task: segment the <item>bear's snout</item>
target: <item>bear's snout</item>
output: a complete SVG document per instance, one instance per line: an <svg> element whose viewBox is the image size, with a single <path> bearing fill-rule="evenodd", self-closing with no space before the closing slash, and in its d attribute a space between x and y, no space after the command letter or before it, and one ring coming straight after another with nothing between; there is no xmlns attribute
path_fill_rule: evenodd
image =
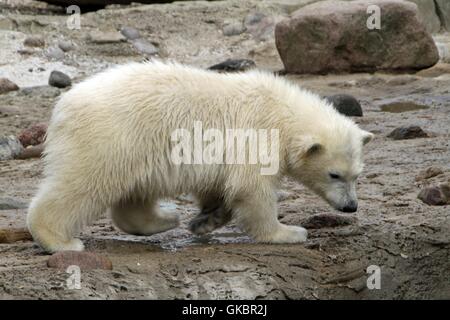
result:
<svg viewBox="0 0 450 320"><path fill-rule="evenodd" d="M351 213L356 212L358 207L358 203L355 201L350 201L349 203L344 206L341 210L342 212Z"/></svg>

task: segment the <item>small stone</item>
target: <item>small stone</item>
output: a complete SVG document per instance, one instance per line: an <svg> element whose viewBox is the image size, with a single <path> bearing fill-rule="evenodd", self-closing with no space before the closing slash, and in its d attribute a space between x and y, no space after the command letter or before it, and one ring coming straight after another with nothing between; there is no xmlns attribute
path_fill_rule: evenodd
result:
<svg viewBox="0 0 450 320"><path fill-rule="evenodd" d="M113 43L117 43L125 41L126 39L121 33L117 32L108 32L94 31L90 33L88 37L91 42L93 43L100 44Z"/></svg>
<svg viewBox="0 0 450 320"><path fill-rule="evenodd" d="M44 47L45 45L45 40L40 36L29 36L31 37L27 37L24 41L24 45L30 47Z"/></svg>
<svg viewBox="0 0 450 320"><path fill-rule="evenodd" d="M0 106L0 117L5 117L19 114L20 113L20 109L18 107L14 106Z"/></svg>
<svg viewBox="0 0 450 320"><path fill-rule="evenodd" d="M360 104L356 98L350 95L346 94L339 94L325 97L325 99L332 103L334 107L339 113L349 116L361 117L363 116L363 112Z"/></svg>
<svg viewBox="0 0 450 320"><path fill-rule="evenodd" d="M19 87L13 82L6 78L0 78L0 94L3 94L8 92L13 91L19 90Z"/></svg>
<svg viewBox="0 0 450 320"><path fill-rule="evenodd" d="M428 137L428 134L422 130L419 126L410 126L408 127L400 127L393 130L388 136L390 138L397 140L411 139Z"/></svg>
<svg viewBox="0 0 450 320"><path fill-rule="evenodd" d="M137 39L141 37L140 33L137 29L130 27L125 26L120 29L121 34L129 40L133 40Z"/></svg>
<svg viewBox="0 0 450 320"><path fill-rule="evenodd" d="M112 270L112 262L108 258L95 253L83 251L80 252L76 251L62 251L54 254L48 259L47 264L48 267L66 270L68 266L74 265L78 266L82 270L90 270L95 269Z"/></svg>
<svg viewBox="0 0 450 320"><path fill-rule="evenodd" d="M137 39L132 41L132 43L135 49L139 52L146 55L154 55L158 53L158 48L156 47L151 43L145 39L144 39L140 38L142 39Z"/></svg>
<svg viewBox="0 0 450 320"><path fill-rule="evenodd" d="M293 193L289 192L285 190L278 190L276 194L277 194L277 198L278 202L281 202L292 198L293 197Z"/></svg>
<svg viewBox="0 0 450 320"><path fill-rule="evenodd" d="M58 87L59 88L63 88L67 87L71 85L71 81L70 77L62 72L58 71L54 70L56 71L52 71L49 78L49 82L48 82L50 86Z"/></svg>
<svg viewBox="0 0 450 320"><path fill-rule="evenodd" d="M249 69L252 68L256 67L256 65L254 61L247 59L227 59L227 60L209 67L208 69L211 70L230 72L244 71Z"/></svg>
<svg viewBox="0 0 450 320"><path fill-rule="evenodd" d="M256 13L251 13L246 16L244 20L244 24L246 27L251 26L257 24L263 20L266 16L266 15L260 12L254 12Z"/></svg>
<svg viewBox="0 0 450 320"><path fill-rule="evenodd" d="M30 96L40 96L43 98L54 98L60 95L61 93L60 89L47 85L43 85L45 86L39 86L23 88L20 92L21 95Z"/></svg>
<svg viewBox="0 0 450 320"><path fill-rule="evenodd" d="M45 54L47 57L48 58L54 60L61 60L65 57L65 53L64 52L61 48L57 47L50 47Z"/></svg>
<svg viewBox="0 0 450 320"><path fill-rule="evenodd" d="M431 187L427 187L421 190L419 194L418 193L418 198L428 205L438 206L439 205L446 205L448 201L448 200L441 187L438 187L435 186Z"/></svg>
<svg viewBox="0 0 450 320"><path fill-rule="evenodd" d="M44 150L44 145L42 144L38 144L40 145L30 146L26 147L28 148L23 149L21 153L14 158L22 160L33 158L39 158L41 157Z"/></svg>
<svg viewBox="0 0 450 320"><path fill-rule="evenodd" d="M58 43L58 46L62 51L67 52L73 50L75 48L72 42L64 40L60 40Z"/></svg>
<svg viewBox="0 0 450 320"><path fill-rule="evenodd" d="M443 171L442 169L438 167L432 166L422 171L416 176L415 180L418 181L425 180L439 175L443 173Z"/></svg>
<svg viewBox="0 0 450 320"><path fill-rule="evenodd" d="M42 124L36 124L29 127L21 132L18 136L19 141L22 143L23 147L32 146L37 145L43 143L47 129L47 124L46 124L40 123Z"/></svg>
<svg viewBox="0 0 450 320"><path fill-rule="evenodd" d="M239 22L235 22L237 23L231 23L224 26L222 30L224 35L227 36L233 36L241 34L246 30L245 26L241 23Z"/></svg>
<svg viewBox="0 0 450 320"><path fill-rule="evenodd" d="M0 161L3 160L8 160L12 159L19 154L20 154L23 149L23 147L19 140L14 136L10 135L12 136L0 137Z"/></svg>
<svg viewBox="0 0 450 320"><path fill-rule="evenodd" d="M317 214L310 217L304 222L302 224L303 227L311 229L327 228L331 228L336 227L348 225L355 223L357 221L356 217L329 213L324 213L322 214Z"/></svg>
<svg viewBox="0 0 450 320"><path fill-rule="evenodd" d="M24 228L16 228L14 229L0 229L0 243L13 243L19 241L31 241L32 237L28 230Z"/></svg>
<svg viewBox="0 0 450 320"><path fill-rule="evenodd" d="M1 197L0 200L0 210L7 210L22 209L27 208L27 204L24 202L20 200L8 197Z"/></svg>

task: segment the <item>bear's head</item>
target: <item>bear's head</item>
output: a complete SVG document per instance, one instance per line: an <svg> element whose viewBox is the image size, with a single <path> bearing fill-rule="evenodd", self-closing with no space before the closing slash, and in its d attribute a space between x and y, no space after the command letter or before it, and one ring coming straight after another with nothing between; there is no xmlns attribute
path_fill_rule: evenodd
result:
<svg viewBox="0 0 450 320"><path fill-rule="evenodd" d="M363 146L373 139L373 134L357 127L352 121L345 121L335 126L330 126L316 130L311 134L304 135L293 139L294 146L290 148L289 157L289 170L291 175L304 185L319 195L337 210L344 212L356 212L358 205L356 190L356 180L363 170L362 151Z"/></svg>

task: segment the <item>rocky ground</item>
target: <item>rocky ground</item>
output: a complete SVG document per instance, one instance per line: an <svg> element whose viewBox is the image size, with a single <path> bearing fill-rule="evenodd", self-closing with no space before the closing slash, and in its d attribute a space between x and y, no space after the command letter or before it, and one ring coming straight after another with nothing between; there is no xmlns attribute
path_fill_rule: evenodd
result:
<svg viewBox="0 0 450 320"><path fill-rule="evenodd" d="M416 198L422 188L450 182L450 66L442 63L435 68L413 74L359 74L315 76L286 75L291 81L324 95L351 94L361 102L364 116L355 119L363 128L376 134L376 138L365 149L366 168L358 183L360 210L351 216L339 215L319 198L293 181L286 180L279 194L280 217L284 223L309 226L310 239L303 245L257 245L232 225L218 230L208 237L198 238L187 232L186 223L199 211L188 195L161 204L181 213L183 222L180 228L150 237L135 237L118 232L106 216L81 235L89 251L107 257L112 262L113 270L81 271L81 290L71 290L66 287L67 272L47 267L48 256L31 241L8 241L0 245L0 298L64 299L83 298L89 299L216 298L281 299L425 299L450 298L450 205L431 206ZM15 135L31 125L48 122L55 100L67 89L48 86L50 71L58 70L68 74L74 83L112 64L142 60L153 55L205 67L232 58L254 59L258 68L276 72L284 68L275 49L273 34L274 23L292 11L292 7L275 1L241 1L178 3L161 5L112 7L82 15L80 31L66 28L66 17L60 8L22 0L14 5L0 1L0 76L14 81L21 89L0 95L0 136ZM42 174L42 161L36 159L0 161L0 230L23 229L27 205L36 190ZM419 126L428 136L400 141L387 137L396 127ZM369 290L366 285L368 265L381 267L381 289ZM131 26L139 31L139 42L121 37L118 29ZM45 43L34 42L38 46L24 46L25 38L41 36Z"/></svg>

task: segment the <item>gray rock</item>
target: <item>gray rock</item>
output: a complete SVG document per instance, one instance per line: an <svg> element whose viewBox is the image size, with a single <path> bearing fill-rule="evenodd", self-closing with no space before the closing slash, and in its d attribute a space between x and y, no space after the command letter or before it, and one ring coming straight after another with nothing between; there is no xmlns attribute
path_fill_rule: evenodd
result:
<svg viewBox="0 0 450 320"><path fill-rule="evenodd" d="M52 47L48 49L45 54L47 57L48 58L54 60L60 60L64 59L65 55L64 51L61 48L57 47Z"/></svg>
<svg viewBox="0 0 450 320"><path fill-rule="evenodd" d="M450 199L448 199L445 193L446 189L441 186L434 186L432 187L427 187L421 190L419 194L418 193L418 198L428 205L438 206L439 205L447 205Z"/></svg>
<svg viewBox="0 0 450 320"><path fill-rule="evenodd" d="M146 55L154 55L158 53L159 52L158 48L151 43L145 39L139 38L141 39L136 39L132 41L132 44L135 49L139 52Z"/></svg>
<svg viewBox="0 0 450 320"><path fill-rule="evenodd" d="M240 22L234 22L236 23L231 23L224 26L222 30L224 35L227 36L233 36L242 34L246 29L244 25Z"/></svg>
<svg viewBox="0 0 450 320"><path fill-rule="evenodd" d="M19 114L20 113L20 109L18 107L14 106L1 106L0 104L0 117L5 117Z"/></svg>
<svg viewBox="0 0 450 320"><path fill-rule="evenodd" d="M59 88L63 88L67 87L71 85L71 81L70 77L62 72L58 71L54 70L56 71L52 71L49 78L49 85L52 86Z"/></svg>
<svg viewBox="0 0 450 320"><path fill-rule="evenodd" d="M247 27L254 25L258 23L264 18L267 16L263 13L259 12L252 12L254 13L250 13L245 17L244 22L244 26Z"/></svg>
<svg viewBox="0 0 450 320"><path fill-rule="evenodd" d="M75 47L73 43L69 41L64 40L60 40L58 43L58 46L62 51L67 52L73 50Z"/></svg>
<svg viewBox="0 0 450 320"><path fill-rule="evenodd" d="M8 197L0 197L0 210L6 210L23 209L28 207L27 203L21 200Z"/></svg>
<svg viewBox="0 0 450 320"><path fill-rule="evenodd" d="M137 39L141 37L140 33L137 29L130 27L125 26L120 29L121 34L129 40L133 40Z"/></svg>
<svg viewBox="0 0 450 320"><path fill-rule="evenodd" d="M227 60L209 67L208 69L211 70L219 71L232 72L244 71L255 67L256 65L254 61L247 59L227 59Z"/></svg>
<svg viewBox="0 0 450 320"><path fill-rule="evenodd" d="M18 94L27 96L32 95L38 95L44 98L54 98L60 95L60 89L50 86L46 85L44 86L39 86L23 88L20 92L21 93Z"/></svg>
<svg viewBox="0 0 450 320"><path fill-rule="evenodd" d="M6 78L0 78L0 94L3 94L11 91L15 91L19 89L19 87L13 82Z"/></svg>
<svg viewBox="0 0 450 320"><path fill-rule="evenodd" d="M407 139L424 138L428 137L428 134L422 130L419 126L411 126L407 127L400 127L393 130L388 136L388 137L393 139L394 140L403 140Z"/></svg>
<svg viewBox="0 0 450 320"><path fill-rule="evenodd" d="M0 137L0 161L3 160L8 160L12 159L18 155L19 154L20 154L23 149L23 147L20 142L16 137L11 135L12 136Z"/></svg>
<svg viewBox="0 0 450 320"><path fill-rule="evenodd" d="M293 13L291 18L285 19L277 24L275 30L276 45L287 72L298 73L320 73L387 70L420 69L430 67L439 61L439 54L435 43L423 24L419 21L417 7L414 3L396 0L356 0L354 1L323 1L308 5ZM378 5L382 13L381 30L370 30L367 26L367 9L368 5Z"/></svg>
<svg viewBox="0 0 450 320"><path fill-rule="evenodd" d="M349 116L362 117L363 113L361 106L357 99L350 95L344 94L338 94L334 95L325 97L325 99L332 103L334 107L339 113Z"/></svg>
<svg viewBox="0 0 450 320"><path fill-rule="evenodd" d="M45 45L45 40L40 36L28 36L24 41L24 45L30 47L44 47Z"/></svg>

